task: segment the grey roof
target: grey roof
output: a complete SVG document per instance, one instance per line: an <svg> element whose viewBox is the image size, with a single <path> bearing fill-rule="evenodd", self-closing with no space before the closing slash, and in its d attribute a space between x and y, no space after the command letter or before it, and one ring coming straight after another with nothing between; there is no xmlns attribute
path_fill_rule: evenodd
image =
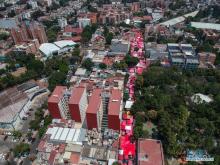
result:
<svg viewBox="0 0 220 165"><path fill-rule="evenodd" d="M220 24L212 23L197 22L191 22L191 27L197 28L200 29L209 29L216 30L220 31Z"/></svg>
<svg viewBox="0 0 220 165"><path fill-rule="evenodd" d="M25 83L24 83L20 85L17 86L17 88L18 90L23 92L27 90L37 86L37 84L33 82L27 82Z"/></svg>
<svg viewBox="0 0 220 165"><path fill-rule="evenodd" d="M199 63L198 59L194 58L187 58L186 61L186 63L190 63L199 64Z"/></svg>
<svg viewBox="0 0 220 165"><path fill-rule="evenodd" d="M15 19L0 19L0 28L3 29L8 29L17 28L18 27Z"/></svg>
<svg viewBox="0 0 220 165"><path fill-rule="evenodd" d="M185 60L182 58L172 58L172 62L180 63L184 63Z"/></svg>

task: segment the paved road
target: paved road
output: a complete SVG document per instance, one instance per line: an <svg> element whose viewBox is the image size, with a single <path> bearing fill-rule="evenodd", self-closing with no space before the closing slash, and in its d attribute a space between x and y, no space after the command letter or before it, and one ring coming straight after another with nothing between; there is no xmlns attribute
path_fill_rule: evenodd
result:
<svg viewBox="0 0 220 165"><path fill-rule="evenodd" d="M30 145L30 155L36 155L36 149L40 141L39 137L38 136L37 134L35 141ZM35 104L37 106L35 107L34 105L33 110L34 108L33 112L35 112L36 112L37 108L41 106L38 105L42 105L42 103L44 102L40 101ZM30 165L33 163L28 159L30 158L25 158L23 164L24 165ZM28 120L33 120L35 117L34 113L31 115L31 119ZM29 126L28 124L27 128L23 128L26 130L28 130Z"/></svg>
<svg viewBox="0 0 220 165"><path fill-rule="evenodd" d="M30 153L30 155L35 154L36 154L36 149L40 141L41 140L37 137L39 136L37 136L36 140L32 143ZM27 159L24 159L23 165L31 165L31 160L30 162L29 158L25 158Z"/></svg>

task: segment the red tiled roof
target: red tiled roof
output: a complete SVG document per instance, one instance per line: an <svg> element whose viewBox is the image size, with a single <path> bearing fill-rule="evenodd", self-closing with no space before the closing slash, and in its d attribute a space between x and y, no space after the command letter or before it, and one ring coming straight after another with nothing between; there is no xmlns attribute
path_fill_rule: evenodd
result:
<svg viewBox="0 0 220 165"><path fill-rule="evenodd" d="M42 139L38 145L38 146L37 150L40 152L44 152L43 151L45 147L45 141L43 140Z"/></svg>
<svg viewBox="0 0 220 165"><path fill-rule="evenodd" d="M54 160L56 156L57 153L54 149L50 154L49 160L48 161L49 165L53 165L54 164Z"/></svg>
<svg viewBox="0 0 220 165"><path fill-rule="evenodd" d="M66 91L66 87L64 86L56 86L56 87L51 95L48 100L48 102L51 102L58 103L59 101L63 96L63 93L65 89Z"/></svg>
<svg viewBox="0 0 220 165"><path fill-rule="evenodd" d="M143 19L146 20L151 21L152 20L152 16L143 16Z"/></svg>
<svg viewBox="0 0 220 165"><path fill-rule="evenodd" d="M119 115L120 111L121 102L122 96L121 91L118 89L112 89L111 94L110 100L109 101L108 110L108 114L111 115Z"/></svg>
<svg viewBox="0 0 220 165"><path fill-rule="evenodd" d="M164 165L164 159L162 145L160 141L152 139L139 139L138 142L138 165Z"/></svg>
<svg viewBox="0 0 220 165"><path fill-rule="evenodd" d="M89 100L89 103L87 109L87 113L97 113L97 112L99 109L101 102L101 95L102 89L94 89L92 93L92 95Z"/></svg>
<svg viewBox="0 0 220 165"><path fill-rule="evenodd" d="M63 37L63 35L61 39L64 40L62 39L68 40L72 40L74 42L80 42L81 40L81 36L67 37Z"/></svg>
<svg viewBox="0 0 220 165"><path fill-rule="evenodd" d="M69 32L74 33L81 34L83 30L82 28L75 28L70 25L68 25L64 28L64 32Z"/></svg>
<svg viewBox="0 0 220 165"><path fill-rule="evenodd" d="M75 87L72 91L72 92L71 96L69 100L69 104L79 104L81 98L85 90L85 87L79 86L81 87Z"/></svg>
<svg viewBox="0 0 220 165"><path fill-rule="evenodd" d="M79 163L80 155L79 153L72 153L70 159L71 164L75 165Z"/></svg>
<svg viewBox="0 0 220 165"><path fill-rule="evenodd" d="M81 36L74 36L76 37L72 37L71 40L75 42L77 42L81 41Z"/></svg>
<svg viewBox="0 0 220 165"><path fill-rule="evenodd" d="M113 58L109 57L105 57L103 60L103 64L104 63L108 66L109 66L113 65L114 61L113 63Z"/></svg>
<svg viewBox="0 0 220 165"><path fill-rule="evenodd" d="M60 153L64 153L66 145L65 144L61 144L60 143L58 152Z"/></svg>

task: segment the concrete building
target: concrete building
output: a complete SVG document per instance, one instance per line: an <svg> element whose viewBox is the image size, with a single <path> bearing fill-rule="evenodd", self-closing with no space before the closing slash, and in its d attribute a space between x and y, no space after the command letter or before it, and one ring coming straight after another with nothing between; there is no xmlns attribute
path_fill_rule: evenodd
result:
<svg viewBox="0 0 220 165"><path fill-rule="evenodd" d="M169 58L171 65L176 66L183 69L194 69L198 68L199 63L198 58L198 57L195 52L191 44L183 44L169 43L167 46L168 51L169 55Z"/></svg>
<svg viewBox="0 0 220 165"><path fill-rule="evenodd" d="M216 54L208 52L200 52L202 53L198 53L199 58L199 62L202 64L206 64L209 63L213 65L215 63L216 55Z"/></svg>
<svg viewBox="0 0 220 165"><path fill-rule="evenodd" d="M14 28L17 28L18 27L18 23L16 19L12 18L2 18L4 19L0 19L0 29L12 30L10 29Z"/></svg>
<svg viewBox="0 0 220 165"><path fill-rule="evenodd" d="M165 165L163 151L162 144L159 140L151 139L138 139L137 150L137 165Z"/></svg>
<svg viewBox="0 0 220 165"><path fill-rule="evenodd" d="M68 25L67 20L67 19L63 17L59 19L58 18L58 23L61 28L62 29Z"/></svg>
<svg viewBox="0 0 220 165"><path fill-rule="evenodd" d="M62 41L57 41L53 43L44 43L40 45L39 50L41 52L42 56L46 57L45 58L45 59L50 58L55 55L61 55L66 53L72 50L76 44L76 43L70 40L60 40Z"/></svg>
<svg viewBox="0 0 220 165"><path fill-rule="evenodd" d="M86 18L90 19L92 24L98 23L97 22L97 13L90 12L87 12L83 13L79 13L79 16L77 17L82 18Z"/></svg>
<svg viewBox="0 0 220 165"><path fill-rule="evenodd" d="M42 93L47 92L48 90L44 88L40 88L36 83L31 82L27 82L12 88L5 90L0 93L0 127L1 129L10 130L17 130L21 129L21 122L23 118L28 116L26 114L31 107L33 100L34 102L35 97Z"/></svg>
<svg viewBox="0 0 220 165"><path fill-rule="evenodd" d="M88 18L79 18L78 21L80 29L81 28L85 28L87 25L91 25L91 20Z"/></svg>
<svg viewBox="0 0 220 165"><path fill-rule="evenodd" d="M86 111L88 103L87 98L86 88L84 87L79 86L75 87L71 90L64 86L56 86L56 87L48 100L48 109L53 119L71 119L75 121L75 122L79 122L83 123L86 115Z"/></svg>
<svg viewBox="0 0 220 165"><path fill-rule="evenodd" d="M113 4L105 4L100 8L98 8L100 15L98 20L100 24L117 24L122 22L127 19L130 19L131 15L131 12L129 10L125 10L124 4L118 3L120 4L117 3Z"/></svg>
<svg viewBox="0 0 220 165"><path fill-rule="evenodd" d="M86 139L85 134L86 136L86 130L82 128L79 124L69 120L58 120L54 119L49 127L46 132L44 137L41 139L39 145L38 143L37 151L38 151L36 160L35 160L34 164L46 164L50 165L61 164L69 164L76 165L80 164L80 160L81 154L83 147L83 143Z"/></svg>
<svg viewBox="0 0 220 165"><path fill-rule="evenodd" d="M88 107L86 113L87 128L91 130L91 129L96 128L99 130L100 128L101 130L102 117L103 113L103 109L101 95L102 90L100 89L94 89L94 92L93 90L91 97L90 95Z"/></svg>
<svg viewBox="0 0 220 165"><path fill-rule="evenodd" d="M192 22L191 21L190 26L195 28L198 29L206 29L220 31L220 24L215 23L211 23L197 22Z"/></svg>
<svg viewBox="0 0 220 165"><path fill-rule="evenodd" d="M43 0L46 5L47 7L48 5L48 7L52 5L52 0Z"/></svg>
<svg viewBox="0 0 220 165"><path fill-rule="evenodd" d="M110 101L109 99L108 108L108 128L111 129L119 131L120 130L120 126L122 111L123 106L122 99L122 92L118 89L112 89L111 92Z"/></svg>
<svg viewBox="0 0 220 165"><path fill-rule="evenodd" d="M40 44L45 43L47 42L47 38L45 30L43 26L43 25L40 24L36 22L30 22L26 21L28 22L22 22L20 26L17 28L12 28L11 30L11 34L13 39L15 43L16 44L20 44L24 42L28 42L29 40L38 39L38 40Z"/></svg>
<svg viewBox="0 0 220 165"><path fill-rule="evenodd" d="M72 90L72 94L70 98L68 103L69 107L69 111L71 116L71 119L77 122L83 122L85 118L86 114L86 110L88 105L87 95L86 88L84 87L76 87Z"/></svg>
<svg viewBox="0 0 220 165"><path fill-rule="evenodd" d="M13 51L20 52L18 51L25 52L27 53L25 54L33 53L31 54L36 54L38 51L40 44L39 46L39 41L36 39L32 40L31 40L26 43L21 44L17 45L15 45L15 50Z"/></svg>
<svg viewBox="0 0 220 165"><path fill-rule="evenodd" d="M64 98L65 92L68 89L64 86L56 86L56 87L51 95L48 100L48 109L52 117L52 118L56 119L67 118L67 113L69 117L71 115L67 112L69 111L68 108L67 104L68 100Z"/></svg>
<svg viewBox="0 0 220 165"><path fill-rule="evenodd" d="M116 39L112 39L111 44L111 48L110 48L112 53L113 52L119 53L120 52L124 53L128 53L128 52L130 48L130 42L123 40Z"/></svg>
<svg viewBox="0 0 220 165"><path fill-rule="evenodd" d="M139 12L140 10L140 2L133 2L131 6L132 13L133 12Z"/></svg>
<svg viewBox="0 0 220 165"><path fill-rule="evenodd" d="M37 1L31 0L29 2L28 0L28 4L33 8L31 9L37 9L38 7Z"/></svg>

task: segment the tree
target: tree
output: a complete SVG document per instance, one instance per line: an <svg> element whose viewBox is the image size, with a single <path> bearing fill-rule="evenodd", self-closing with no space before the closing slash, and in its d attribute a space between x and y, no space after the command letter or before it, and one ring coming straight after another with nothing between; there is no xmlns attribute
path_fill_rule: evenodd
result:
<svg viewBox="0 0 220 165"><path fill-rule="evenodd" d="M104 63L100 63L99 66L99 68L103 70L107 68L107 65Z"/></svg>
<svg viewBox="0 0 220 165"><path fill-rule="evenodd" d="M37 130L41 127L38 125L41 123L37 120L31 120L29 124L30 128L30 129Z"/></svg>
<svg viewBox="0 0 220 165"><path fill-rule="evenodd" d="M23 143L19 143L21 144L17 144L13 150L13 152L15 156L15 157L20 156L26 153L29 153L30 149L30 148L29 144Z"/></svg>
<svg viewBox="0 0 220 165"><path fill-rule="evenodd" d="M80 56L80 49L77 47L75 47L72 53L72 56Z"/></svg>
<svg viewBox="0 0 220 165"><path fill-rule="evenodd" d="M41 75L43 73L44 67L44 63L39 60L32 59L34 60L30 60L28 64L27 62L27 68L34 71L39 75Z"/></svg>
<svg viewBox="0 0 220 165"><path fill-rule="evenodd" d="M44 16L44 12L40 10L36 10L38 11L34 11L31 15L31 17L35 20L37 20L39 17Z"/></svg>
<svg viewBox="0 0 220 165"><path fill-rule="evenodd" d="M120 163L116 161L117 162L115 162L111 165L122 165Z"/></svg>
<svg viewBox="0 0 220 165"><path fill-rule="evenodd" d="M60 6L64 6L63 7L68 5L69 0L60 0L59 2Z"/></svg>
<svg viewBox="0 0 220 165"><path fill-rule="evenodd" d="M65 73L56 71L57 72L52 73L50 77L49 78L49 87L48 87L50 91L54 91L52 90L58 85L65 85L65 81L66 77Z"/></svg>
<svg viewBox="0 0 220 165"><path fill-rule="evenodd" d="M90 58L88 58L84 60L82 64L82 67L88 70L89 71L91 71L93 66L94 66L94 64Z"/></svg>
<svg viewBox="0 0 220 165"><path fill-rule="evenodd" d="M142 137L145 138L149 138L149 131L147 130L143 130L143 134Z"/></svg>
<svg viewBox="0 0 220 165"><path fill-rule="evenodd" d="M20 137L21 139L22 133L19 131L14 131L13 134L14 137L19 139Z"/></svg>
<svg viewBox="0 0 220 165"><path fill-rule="evenodd" d="M107 34L106 39L106 44L110 45L111 43L112 38L113 40L113 32L112 34L111 32Z"/></svg>
<svg viewBox="0 0 220 165"><path fill-rule="evenodd" d="M41 138L42 138L45 133L47 129L47 127L41 127L39 130L39 135L38 133L40 139Z"/></svg>
<svg viewBox="0 0 220 165"><path fill-rule="evenodd" d="M82 41L85 43L89 42L92 37L92 35L96 30L98 26L96 25L98 24L92 24L91 26L87 25L83 30L82 35L81 33Z"/></svg>
<svg viewBox="0 0 220 165"><path fill-rule="evenodd" d="M14 17L16 14L14 10L10 10L12 11L8 12L8 17Z"/></svg>
<svg viewBox="0 0 220 165"><path fill-rule="evenodd" d="M142 137L143 136L143 132L142 127L138 126L134 128L134 137L137 141L137 139Z"/></svg>
<svg viewBox="0 0 220 165"><path fill-rule="evenodd" d="M147 115L150 120L154 120L157 119L157 111L153 110L149 110L147 113Z"/></svg>
<svg viewBox="0 0 220 165"><path fill-rule="evenodd" d="M129 66L127 67L132 67L138 64L139 60L137 57L133 57L129 55L126 55L124 61L125 59L125 63Z"/></svg>
<svg viewBox="0 0 220 165"><path fill-rule="evenodd" d="M9 36L7 33L3 32L4 33L0 33L0 40L7 40Z"/></svg>
<svg viewBox="0 0 220 165"><path fill-rule="evenodd" d="M114 62L112 66L114 69L121 70L125 70L129 67L128 66L125 62L126 61L123 61L119 62Z"/></svg>
<svg viewBox="0 0 220 165"><path fill-rule="evenodd" d="M53 42L56 41L58 32L60 31L60 27L58 26L54 26L50 27L47 31L47 35L48 39L49 42Z"/></svg>

